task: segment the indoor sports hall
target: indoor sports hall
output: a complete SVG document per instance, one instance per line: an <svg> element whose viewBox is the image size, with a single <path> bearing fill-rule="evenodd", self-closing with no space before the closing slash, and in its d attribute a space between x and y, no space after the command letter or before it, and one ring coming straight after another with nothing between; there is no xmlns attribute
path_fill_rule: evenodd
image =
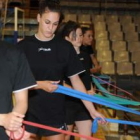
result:
<svg viewBox="0 0 140 140"><path fill-rule="evenodd" d="M95 94L85 96L80 92L59 86L57 90L59 90L65 95L71 96L75 98L75 93L77 98L90 101L95 105L96 109L104 115L108 123L104 125L103 124L99 124L97 119L94 119L92 128L93 134L90 136L80 135L76 126L75 125L72 132L62 131L60 133L71 135L70 140L86 140L90 139L97 140L140 140L140 0L52 0L60 4L62 12L60 24L66 23L70 20L80 24L81 27L86 27L92 29L93 33L92 49L94 53L94 56L101 68L100 72L96 72L91 74L92 83L95 90ZM27 37L27 38L36 34L38 29L38 24L37 19L39 0L0 0L0 39L15 45L22 40ZM39 127L43 129L47 129L58 132L62 129L49 128L48 126L44 126L40 124L32 124L25 120L22 125L32 125L35 127ZM45 137L41 137L35 140L46 140ZM14 101L14 95L13 97L13 103Z"/></svg>

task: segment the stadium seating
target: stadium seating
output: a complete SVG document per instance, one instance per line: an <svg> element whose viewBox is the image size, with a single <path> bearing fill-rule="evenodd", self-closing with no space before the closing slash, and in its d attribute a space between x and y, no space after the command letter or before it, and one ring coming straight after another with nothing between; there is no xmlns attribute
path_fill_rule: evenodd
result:
<svg viewBox="0 0 140 140"><path fill-rule="evenodd" d="M91 18L90 14L79 14L78 17L78 22L81 24L91 24L92 22L91 23Z"/></svg>
<svg viewBox="0 0 140 140"><path fill-rule="evenodd" d="M108 50L104 50L102 51L103 50L97 52L97 60L100 62L112 61L112 51Z"/></svg>
<svg viewBox="0 0 140 140"><path fill-rule="evenodd" d="M114 54L114 61L117 62L129 62L129 52L127 51L115 51Z"/></svg>
<svg viewBox="0 0 140 140"><path fill-rule="evenodd" d="M97 51L106 50L110 50L110 42L111 41L107 40L102 39L104 40L99 39L101 40L96 40L95 44L95 48Z"/></svg>
<svg viewBox="0 0 140 140"><path fill-rule="evenodd" d="M124 41L113 41L112 44L112 50L115 51L126 51L127 50L126 46L126 42Z"/></svg>
<svg viewBox="0 0 140 140"><path fill-rule="evenodd" d="M101 62L100 64L102 67L102 73L104 74L111 75L115 75L115 63L113 62L107 61L105 62Z"/></svg>

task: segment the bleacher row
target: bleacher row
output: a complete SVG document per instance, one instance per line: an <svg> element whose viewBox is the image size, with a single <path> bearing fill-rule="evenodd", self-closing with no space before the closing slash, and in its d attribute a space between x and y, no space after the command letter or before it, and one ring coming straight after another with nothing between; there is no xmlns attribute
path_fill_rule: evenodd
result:
<svg viewBox="0 0 140 140"><path fill-rule="evenodd" d="M139 16L123 15L109 15L101 14L103 15L94 14L90 14L76 13L78 14L70 13L64 13L64 17L65 17L64 21L72 20L80 23L86 24L90 23L89 24L100 22L106 22L106 24L109 24L113 22L120 22L122 24L129 23L127 22L133 23L137 25L140 24L140 18Z"/></svg>
<svg viewBox="0 0 140 140"><path fill-rule="evenodd" d="M125 16L111 15L103 16L105 15L94 15L93 17L88 14L82 14L77 17L77 15L75 14L66 14L65 17L64 21L73 20L80 23L80 24L93 25L95 36L95 46L97 53L97 59L100 63L102 67L102 72L109 75L113 74L126 75L140 75L140 58L139 60L140 52L140 42L139 35L140 29L139 31L140 22L140 18L138 17L133 17L129 15Z"/></svg>
<svg viewBox="0 0 140 140"><path fill-rule="evenodd" d="M140 74L140 49L139 28L139 22L138 18L132 18L132 16L121 16L119 17L115 15L113 16L109 16L105 18L103 15L101 15L97 17L99 18L94 18L96 19L94 23L95 39L95 46L97 53L97 59L100 63L102 67L102 72L109 75L113 74L124 75L135 75L139 76Z"/></svg>
<svg viewBox="0 0 140 140"><path fill-rule="evenodd" d="M140 31L140 17L133 17L129 15L124 16L124 15L118 16L120 15L94 15L92 16L87 14L83 15L81 15L69 14L65 16L65 22L69 20L73 20L80 23L81 24L92 25L94 30L95 36L94 35L95 43L95 47L96 51L97 59L102 67L102 73L112 75L135 75L140 76L140 39L139 35Z"/></svg>

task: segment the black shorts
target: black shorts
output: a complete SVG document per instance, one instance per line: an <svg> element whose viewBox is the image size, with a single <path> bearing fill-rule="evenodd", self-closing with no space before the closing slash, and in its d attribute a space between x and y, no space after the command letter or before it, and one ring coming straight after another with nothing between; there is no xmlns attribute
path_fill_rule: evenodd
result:
<svg viewBox="0 0 140 140"><path fill-rule="evenodd" d="M52 127L57 128L63 130L67 130L67 128L66 123L61 123L59 122L56 124L57 123L53 124L46 122L40 122L39 119L38 119L33 115L28 113L26 116L25 120L36 123ZM44 129L38 128L33 126L25 125L25 130L31 133L35 134L39 136L51 136L61 134L59 132L51 131Z"/></svg>
<svg viewBox="0 0 140 140"><path fill-rule="evenodd" d="M88 111L85 107L82 102L77 102L79 103L72 103L74 104L71 103L67 104L66 107L66 123L67 125L71 125L75 123L75 121L79 121L92 120L92 119ZM73 105L70 105L71 104Z"/></svg>

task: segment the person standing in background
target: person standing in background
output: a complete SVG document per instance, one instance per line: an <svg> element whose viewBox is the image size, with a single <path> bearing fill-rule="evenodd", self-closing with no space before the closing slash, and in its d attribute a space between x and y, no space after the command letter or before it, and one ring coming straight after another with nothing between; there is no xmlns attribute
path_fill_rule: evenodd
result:
<svg viewBox="0 0 140 140"><path fill-rule="evenodd" d="M60 28L61 32L59 30L59 34L61 34L63 38L70 42L73 46L76 52L78 57L82 64L85 70L83 73L79 74L80 77L86 88L88 94L92 94L92 96L95 92L93 89L92 82L91 84L90 69L92 64L90 56L87 53L80 51L80 47L82 44L83 35L82 32L81 28L79 24L73 21L69 21L64 25L62 25L64 29ZM82 135L91 136L92 132L91 130L92 124L92 119L89 113L83 104L80 99L77 99L73 97L66 96L66 122L68 127L68 131L72 131L74 127L74 123L75 124L78 130L78 133ZM67 78L66 77L64 84L66 87L73 88L73 87L69 79ZM65 140L70 140L70 136L68 135L66 135ZM101 117L101 113L96 116ZM80 138L80 140L85 140L84 138Z"/></svg>
<svg viewBox="0 0 140 140"><path fill-rule="evenodd" d="M92 45L93 43L93 30L90 28L86 27L82 27L83 38L83 42L81 48L80 46L80 50L85 52L89 54L90 56L92 61L93 67L90 71L92 73L100 73L101 71L101 67L98 62L93 51Z"/></svg>

